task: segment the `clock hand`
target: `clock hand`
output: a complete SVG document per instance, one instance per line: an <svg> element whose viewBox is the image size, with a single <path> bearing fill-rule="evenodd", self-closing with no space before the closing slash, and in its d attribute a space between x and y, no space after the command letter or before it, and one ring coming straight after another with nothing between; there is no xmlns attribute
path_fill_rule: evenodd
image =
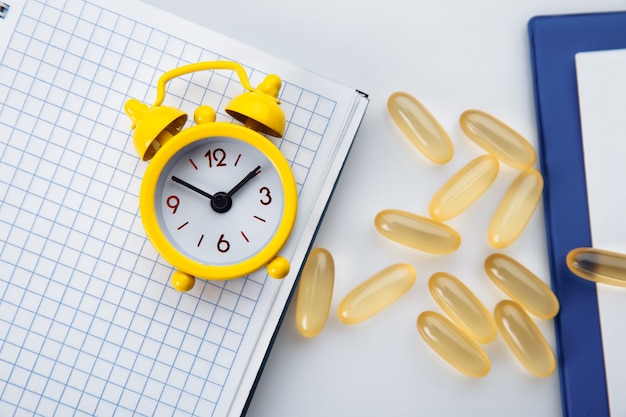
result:
<svg viewBox="0 0 626 417"><path fill-rule="evenodd" d="M182 185L201 195L210 199L211 201L211 208L218 213L224 213L230 210L232 206L232 200L231 196L246 184L250 180L260 173L261 166L258 166L251 171L227 193L223 192L219 192L214 195L212 195L181 179L175 176L171 177L172 181Z"/></svg>
<svg viewBox="0 0 626 417"><path fill-rule="evenodd" d="M184 186L199 194L212 200L214 199L214 196L206 192L187 182L175 176L172 176L171 179L175 182Z"/></svg>
<svg viewBox="0 0 626 417"><path fill-rule="evenodd" d="M229 198L249 181L261 172L261 168L262 167L258 166L251 171L237 184L227 193L226 192L226 197Z"/></svg>
<svg viewBox="0 0 626 417"><path fill-rule="evenodd" d="M256 168L251 171L228 192L220 192L216 193L214 197L211 201L211 206L214 211L220 213L224 213L230 210L232 206L232 195L245 185L246 183L260 173L261 166L257 166Z"/></svg>

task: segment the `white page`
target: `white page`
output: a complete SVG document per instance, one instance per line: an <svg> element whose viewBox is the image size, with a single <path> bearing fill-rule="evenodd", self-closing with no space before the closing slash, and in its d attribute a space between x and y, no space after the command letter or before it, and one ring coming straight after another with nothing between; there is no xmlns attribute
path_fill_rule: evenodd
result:
<svg viewBox="0 0 626 417"><path fill-rule="evenodd" d="M596 248L626 253L626 194L624 186L626 179L626 50L577 53L576 61L584 155L592 244ZM611 416L626 416L626 398L623 394L626 388L626 361L623 356L626 349L626 333L623 328L626 315L626 289L598 283L597 287L609 401Z"/></svg>
<svg viewBox="0 0 626 417"><path fill-rule="evenodd" d="M173 415L240 415L349 148L364 107L355 90L303 70L203 28L136 1L59 1L13 0L8 15L0 23L0 309L0 416L31 412L46 415ZM284 81L280 96L288 124L283 139L272 139L290 162L299 189L299 211L294 231L280 254L291 261L292 271L282 282L269 278L263 269L245 278L222 282L198 280L192 292L179 294L168 283L172 270L147 240L138 213L138 191L145 165L135 154L130 137L130 121L121 108L130 96L150 104L155 101L155 83L162 73L187 63L219 59L235 60L245 66L254 86L269 72L277 73ZM179 107L190 115L200 103L216 107L219 120L228 120L223 110L229 99L243 91L237 79L225 71L194 74L169 82L165 104ZM353 120L356 102L361 104Z"/></svg>

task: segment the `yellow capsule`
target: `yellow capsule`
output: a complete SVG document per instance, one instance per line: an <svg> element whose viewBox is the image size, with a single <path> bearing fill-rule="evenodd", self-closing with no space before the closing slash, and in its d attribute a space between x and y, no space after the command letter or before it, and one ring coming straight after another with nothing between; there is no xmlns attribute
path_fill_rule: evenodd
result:
<svg viewBox="0 0 626 417"><path fill-rule="evenodd" d="M512 299L519 303L525 310L539 318L544 319L553 319L559 311L560 307L558 299L548 285L547 285L534 274L525 267L515 260L508 256L503 254L492 254L486 258L484 265L485 271L494 283Z"/></svg>
<svg viewBox="0 0 626 417"><path fill-rule="evenodd" d="M494 316L498 327L506 343L524 367L532 374L539 377L546 377L552 374L556 367L556 361L552 350L536 325L520 305L513 301L509 300L503 300L496 305Z"/></svg>
<svg viewBox="0 0 626 417"><path fill-rule="evenodd" d="M488 239L490 244L495 248L505 248L514 242L519 236L527 225L541 198L543 187L543 178L539 172L533 169L521 172L510 186L499 205L491 221L488 232Z"/></svg>
<svg viewBox="0 0 626 417"><path fill-rule="evenodd" d="M468 376L478 378L482 377L488 374L490 370L490 361L486 353L478 344L446 318L440 314L430 311L425 311L418 316L417 323L418 332L430 347L452 366L462 373Z"/></svg>
<svg viewBox="0 0 626 417"><path fill-rule="evenodd" d="M494 340L497 334L497 329L492 314L467 286L454 276L444 272L437 272L430 277L429 284L429 289L431 294L435 300L440 306L457 325L461 329L480 343L489 343Z"/></svg>
<svg viewBox="0 0 626 417"><path fill-rule="evenodd" d="M375 225L378 231L384 236L391 240L409 247L434 254L447 254L456 251L460 245L461 239L459 233L447 225L429 218L399 210L389 209L378 213L375 219Z"/></svg>
<svg viewBox="0 0 626 417"><path fill-rule="evenodd" d="M311 250L301 274L298 287L298 293L296 307L296 324L299 331L304 337L313 337L319 334L324 327L327 321L330 309L333 291L335 270L333 258L329 251L323 248L315 248Z"/></svg>
<svg viewBox="0 0 626 417"><path fill-rule="evenodd" d="M521 135L510 127L491 115L482 111L476 110L466 110L460 117L460 125L465 134L477 144L503 162L515 168L524 170L530 168L535 162L536 158L536 154L533 148L527 140Z"/></svg>
<svg viewBox="0 0 626 417"><path fill-rule="evenodd" d="M368 319L382 310L397 300L411 288L416 279L416 274L415 270L411 265L405 264L394 264L380 271L360 284L344 297L339 306L338 313L340 320L346 324L356 324Z"/></svg>
<svg viewBox="0 0 626 417"><path fill-rule="evenodd" d="M388 109L392 118L400 129L407 137L418 149L421 153L434 163L443 164L447 162L452 158L454 151L452 143L447 133L427 109L415 98L409 94L404 92L396 92L391 95L388 100Z"/></svg>
<svg viewBox="0 0 626 417"><path fill-rule="evenodd" d="M594 282L626 287L626 254L599 249L584 247L571 250L566 257L566 263L571 272L584 279Z"/></svg>
<svg viewBox="0 0 626 417"><path fill-rule="evenodd" d="M441 187L433 197L430 203L429 210L430 215L434 220L443 221L448 220L460 214L477 200L491 185L494 181L499 171L499 165L498 161L495 157L488 155L483 155L471 161L460 170Z"/></svg>

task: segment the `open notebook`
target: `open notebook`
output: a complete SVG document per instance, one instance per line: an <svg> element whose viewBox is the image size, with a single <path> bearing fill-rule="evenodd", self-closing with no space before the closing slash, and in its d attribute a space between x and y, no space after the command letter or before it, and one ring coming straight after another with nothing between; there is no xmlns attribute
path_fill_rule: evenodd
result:
<svg viewBox="0 0 626 417"><path fill-rule="evenodd" d="M237 416L242 414L293 289L300 268L308 252L367 105L366 95L275 58L136 1L8 0L0 18L0 415L170 415ZM146 164L137 158L131 141L130 122L121 107L130 96L147 103L155 102L155 83L162 73L188 63L224 59L244 64L255 87L267 73L277 73L284 81L279 97L288 120L284 138L275 141L290 162L298 186L299 210L294 232L281 254L291 260L292 271L282 282L268 277L264 270L240 279L223 282L198 280L190 293L179 293L168 283L172 269L156 252L145 235L138 213L138 191ZM199 104L216 106L219 120L229 120L222 107L243 89L228 72L207 72L179 78L169 84L165 103L191 114Z"/></svg>

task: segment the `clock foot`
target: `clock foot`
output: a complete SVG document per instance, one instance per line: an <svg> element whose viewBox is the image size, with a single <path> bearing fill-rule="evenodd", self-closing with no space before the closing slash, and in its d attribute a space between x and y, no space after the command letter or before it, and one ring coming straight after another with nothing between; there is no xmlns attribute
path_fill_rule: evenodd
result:
<svg viewBox="0 0 626 417"><path fill-rule="evenodd" d="M192 289L195 283L195 277L182 271L176 270L172 275L171 279L173 287L177 290L181 292L186 292Z"/></svg>
<svg viewBox="0 0 626 417"><path fill-rule="evenodd" d="M288 260L281 256L277 256L268 264L266 268L268 273L272 278L281 279L286 277L290 270L290 265Z"/></svg>

